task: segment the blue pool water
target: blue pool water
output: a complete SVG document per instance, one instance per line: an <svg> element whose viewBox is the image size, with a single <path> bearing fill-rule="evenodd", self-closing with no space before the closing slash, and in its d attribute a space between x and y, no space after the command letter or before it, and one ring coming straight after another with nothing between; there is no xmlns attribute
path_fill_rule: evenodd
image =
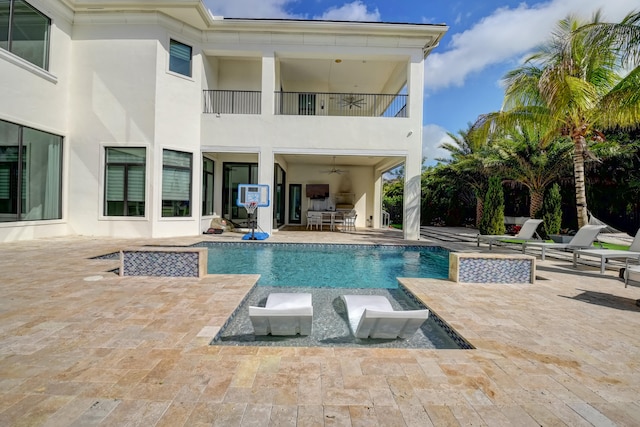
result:
<svg viewBox="0 0 640 427"><path fill-rule="evenodd" d="M439 278L444 279L448 277L448 250L438 247L416 246L318 244L227 243L201 243L208 248L208 274L261 274L258 286L297 287L307 287L397 288L397 277L416 278Z"/></svg>

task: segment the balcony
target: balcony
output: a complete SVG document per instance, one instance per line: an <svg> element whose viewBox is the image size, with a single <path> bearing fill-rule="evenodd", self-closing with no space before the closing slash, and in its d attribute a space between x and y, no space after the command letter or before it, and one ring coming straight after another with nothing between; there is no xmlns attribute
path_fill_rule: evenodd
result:
<svg viewBox="0 0 640 427"><path fill-rule="evenodd" d="M204 100L203 113L208 114L261 114L261 91L223 90L204 90L203 93Z"/></svg>
<svg viewBox="0 0 640 427"><path fill-rule="evenodd" d="M371 94L304 92L275 92L275 115L317 116L383 117L407 117L406 110L408 95L402 94ZM208 90L204 90L204 114L261 114L261 91Z"/></svg>

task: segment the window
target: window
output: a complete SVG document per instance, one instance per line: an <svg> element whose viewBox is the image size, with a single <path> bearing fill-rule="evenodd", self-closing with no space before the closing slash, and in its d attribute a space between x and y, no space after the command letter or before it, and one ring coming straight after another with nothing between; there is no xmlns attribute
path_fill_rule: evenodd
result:
<svg viewBox="0 0 640 427"><path fill-rule="evenodd" d="M169 70L176 73L191 77L191 70L192 48L189 46L181 43L174 40L170 40L170 57Z"/></svg>
<svg viewBox="0 0 640 427"><path fill-rule="evenodd" d="M0 47L11 52L27 61L44 69L48 68L48 60L50 19L23 0L0 0Z"/></svg>
<svg viewBox="0 0 640 427"><path fill-rule="evenodd" d="M62 145L62 137L0 120L0 222L31 220L61 219Z"/></svg>
<svg viewBox="0 0 640 427"><path fill-rule="evenodd" d="M163 150L162 202L162 217L180 217L191 216L191 191L192 169L192 154L170 150Z"/></svg>
<svg viewBox="0 0 640 427"><path fill-rule="evenodd" d="M214 177L214 164L213 160L203 157L203 172L202 195L202 215L213 215L214 211L213 203L214 189L213 183Z"/></svg>
<svg viewBox="0 0 640 427"><path fill-rule="evenodd" d="M104 216L145 216L145 181L146 149L135 147L111 147L106 149L105 188L105 195Z"/></svg>

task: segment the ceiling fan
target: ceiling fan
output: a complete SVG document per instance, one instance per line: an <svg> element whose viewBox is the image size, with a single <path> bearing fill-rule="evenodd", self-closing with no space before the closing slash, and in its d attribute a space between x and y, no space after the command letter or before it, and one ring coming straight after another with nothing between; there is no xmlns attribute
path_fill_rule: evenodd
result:
<svg viewBox="0 0 640 427"><path fill-rule="evenodd" d="M364 98L359 98L355 95L353 94L349 94L351 95L346 95L342 96L342 97L338 103L341 107L347 107L350 109L354 108L352 107L361 108L365 103Z"/></svg>
<svg viewBox="0 0 640 427"><path fill-rule="evenodd" d="M348 170L338 169L337 170L335 162L336 156L333 156L333 165L331 169L329 170L321 171L322 173L333 174L341 174L350 172Z"/></svg>

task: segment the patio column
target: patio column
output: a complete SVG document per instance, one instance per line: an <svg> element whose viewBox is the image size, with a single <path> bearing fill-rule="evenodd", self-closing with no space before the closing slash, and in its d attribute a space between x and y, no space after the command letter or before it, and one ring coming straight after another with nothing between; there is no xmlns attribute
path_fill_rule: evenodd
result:
<svg viewBox="0 0 640 427"><path fill-rule="evenodd" d="M262 58L261 101L261 114L270 116L274 114L275 104L276 76L275 52L263 52Z"/></svg>
<svg viewBox="0 0 640 427"><path fill-rule="evenodd" d="M424 79L424 59L422 55L413 55L409 61L407 81L409 100L409 121L411 128L406 138L406 143L408 152L405 161L405 181L403 215L403 232L405 240L419 240L420 236L421 181L422 155L423 101Z"/></svg>
<svg viewBox="0 0 640 427"><path fill-rule="evenodd" d="M274 180L274 157L273 150L270 148L262 148L258 157L258 183L261 184L269 185L269 191L270 203L269 207L261 207L257 209L257 226L263 231L271 235L273 231L273 218L274 190L273 186Z"/></svg>

